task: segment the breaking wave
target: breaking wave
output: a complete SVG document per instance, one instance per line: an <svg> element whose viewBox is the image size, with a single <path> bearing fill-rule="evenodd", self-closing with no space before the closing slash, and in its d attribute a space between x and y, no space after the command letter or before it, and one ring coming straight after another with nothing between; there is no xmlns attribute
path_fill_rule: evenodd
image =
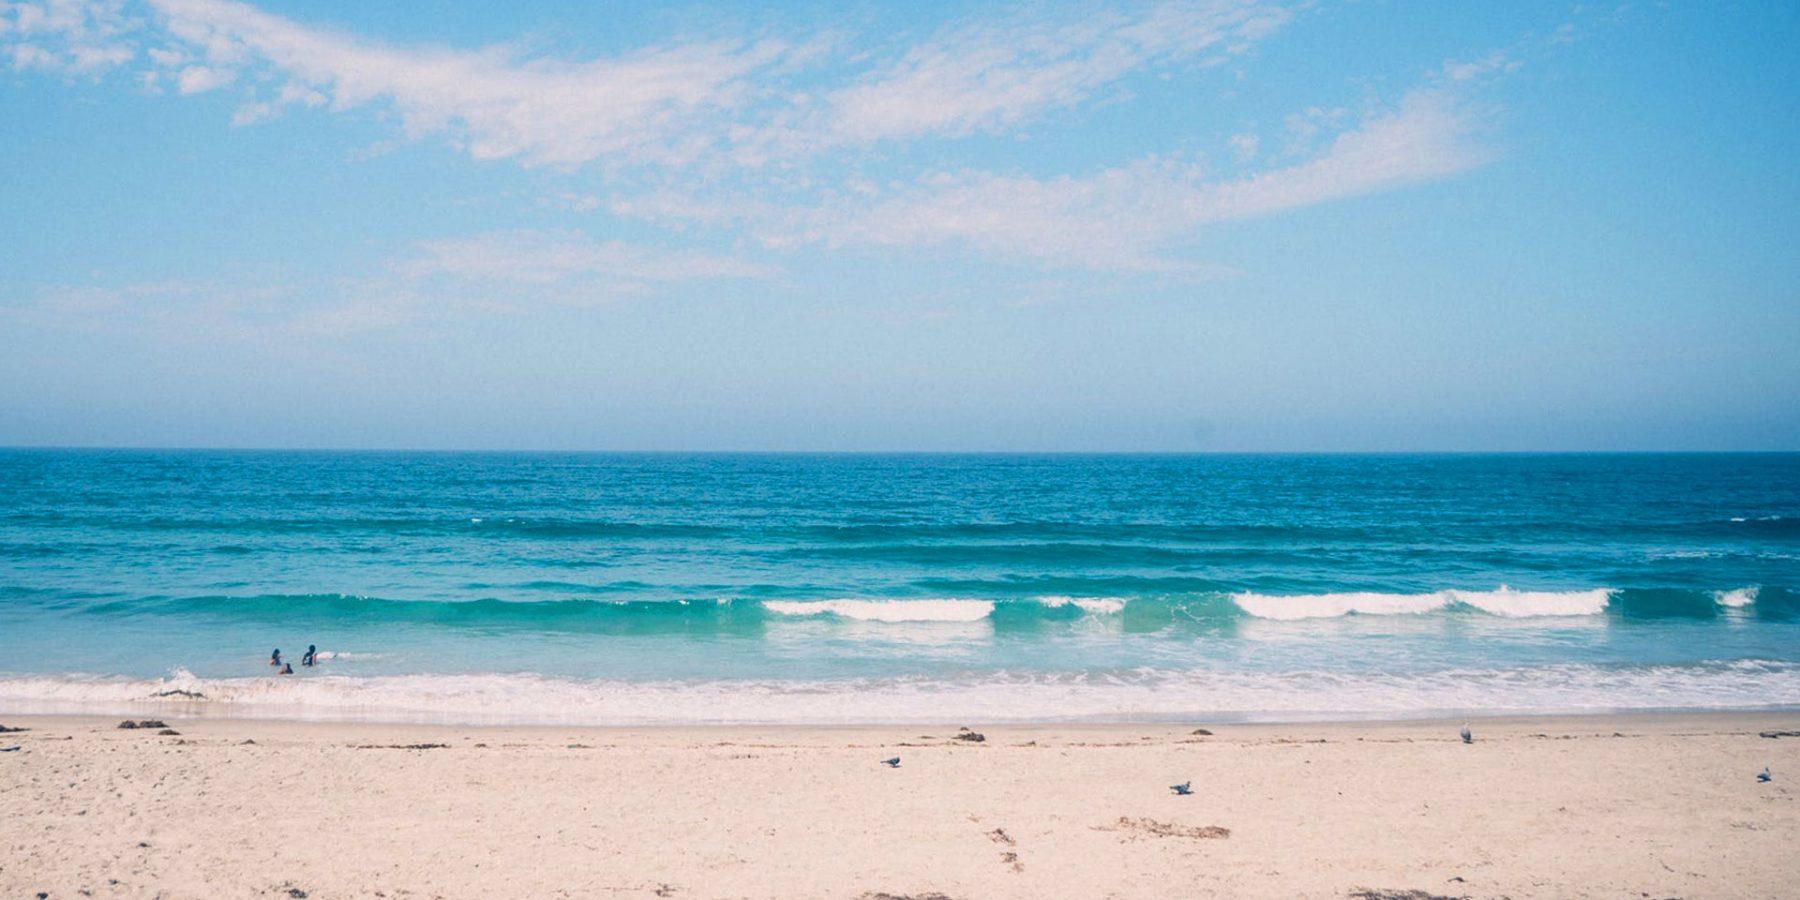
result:
<svg viewBox="0 0 1800 900"><path fill-rule="evenodd" d="M578 597L521 600L490 598L467 600L402 599L341 594L213 595L178 597L67 596L0 588L1 593L23 602L73 614L111 618L194 617L213 621L305 625L328 622L335 627L388 624L606 634L702 633L749 634L787 622L810 619L895 625L988 622L1000 630L1079 620L1121 620L1130 629L1229 625L1240 620L1327 620L1353 616L1480 615L1514 619L1549 619L1603 616L1626 619L1705 618L1738 608L1767 619L1800 619L1800 596L1790 588L1768 586L1705 590L1651 588L1548 590L1524 590L1503 586L1490 590L1278 592L1145 589L1141 593L1006 595L1004 583L965 582L950 596L809 599L725 597L655 600Z"/></svg>
<svg viewBox="0 0 1800 900"><path fill-rule="evenodd" d="M762 601L763 608L776 615L791 616L830 615L851 620L892 623L913 622L971 622L986 619L994 612L994 601L957 599L895 600L870 600L836 599L812 601Z"/></svg>
<svg viewBox="0 0 1800 900"><path fill-rule="evenodd" d="M1431 613L1460 606L1492 615L1517 618L1551 616L1580 616L1597 615L1605 611L1613 592L1608 589L1554 592L1550 591L1517 591L1503 586L1492 592L1448 590L1419 594L1352 592L1281 596L1250 593L1233 594L1232 599L1244 612L1259 618L1285 620L1339 617L1349 615L1394 615Z"/></svg>

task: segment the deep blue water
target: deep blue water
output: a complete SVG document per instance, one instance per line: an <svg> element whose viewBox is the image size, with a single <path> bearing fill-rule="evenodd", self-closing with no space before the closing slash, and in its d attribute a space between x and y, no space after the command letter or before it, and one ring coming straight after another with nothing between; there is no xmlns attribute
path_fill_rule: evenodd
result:
<svg viewBox="0 0 1800 900"><path fill-rule="evenodd" d="M0 454L0 711L146 708L229 714L558 721L1277 717L1632 708L1800 705L1800 455L1325 455L1167 456L515 454L3 450ZM309 642L330 654L320 667L277 678L263 662L275 646L296 660ZM206 694L204 702L150 698L174 687Z"/></svg>

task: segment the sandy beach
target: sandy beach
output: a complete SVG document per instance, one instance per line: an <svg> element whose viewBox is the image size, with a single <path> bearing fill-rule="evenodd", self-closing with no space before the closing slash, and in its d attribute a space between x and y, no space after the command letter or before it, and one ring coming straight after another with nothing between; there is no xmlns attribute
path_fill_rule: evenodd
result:
<svg viewBox="0 0 1800 900"><path fill-rule="evenodd" d="M6 716L0 761L0 896L9 897L953 897L1776 897L1796 891L1800 736L1759 732L1800 732L1800 714L1698 714L1477 720L1473 745L1460 743L1457 722L1254 725L980 727L984 741L957 738L957 728L504 728L162 718L168 728L119 729L118 719ZM1192 796L1176 796L1170 784L1192 781Z"/></svg>

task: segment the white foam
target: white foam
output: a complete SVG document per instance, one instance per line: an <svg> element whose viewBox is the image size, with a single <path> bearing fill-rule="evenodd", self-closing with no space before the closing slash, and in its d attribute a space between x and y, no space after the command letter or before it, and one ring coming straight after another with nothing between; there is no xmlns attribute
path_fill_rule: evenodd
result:
<svg viewBox="0 0 1800 900"><path fill-rule="evenodd" d="M1554 592L1544 591L1517 591L1502 585L1498 590L1484 592L1453 590L1416 594L1369 592L1349 592L1286 596L1249 593L1232 594L1232 600L1247 613L1258 618L1284 620L1342 617L1348 615L1414 615L1441 611L1453 605L1460 605L1494 615L1509 617L1570 616L1596 615L1604 611L1610 599L1611 589Z"/></svg>
<svg viewBox="0 0 1800 900"><path fill-rule="evenodd" d="M1517 591L1504 586L1490 592L1447 591L1455 602L1495 615L1510 617L1570 616L1586 616L1601 614L1608 606L1612 591L1604 588L1579 591Z"/></svg>
<svg viewBox="0 0 1800 900"><path fill-rule="evenodd" d="M1576 664L1415 672L1325 671L1249 672L1220 669L1140 669L1087 673L996 672L978 676L816 680L633 681L556 678L533 674L398 675L363 678L318 674L207 679L184 674L153 680L77 675L0 677L0 714L151 714L288 719L540 724L867 723L986 721L1295 720L1313 718L1402 718L1410 716L1664 709L1744 709L1800 706L1800 666L1763 660L1681 666L1600 667ZM152 695L173 688L201 693L202 700Z"/></svg>
<svg viewBox="0 0 1800 900"><path fill-rule="evenodd" d="M1258 618L1281 620L1296 620L1318 618L1334 618L1352 614L1379 615L1418 614L1440 610L1450 601L1446 593L1408 594L1365 592L1343 592L1308 595L1267 595L1252 593L1232 594L1232 600L1247 613Z"/></svg>
<svg viewBox="0 0 1800 900"><path fill-rule="evenodd" d="M762 605L768 611L777 615L798 616L832 615L852 620L891 623L944 622L974 622L988 618L994 610L994 601L961 599L880 600L837 599L816 601L763 601Z"/></svg>
<svg viewBox="0 0 1800 900"><path fill-rule="evenodd" d="M1755 602L1759 593L1759 587L1753 586L1732 590L1715 592L1713 596L1718 605L1730 608L1739 608L1751 605Z"/></svg>
<svg viewBox="0 0 1800 900"><path fill-rule="evenodd" d="M1036 598L1039 603L1047 607L1056 608L1072 605L1088 613L1095 614L1113 614L1123 611L1127 601L1122 598L1050 596Z"/></svg>

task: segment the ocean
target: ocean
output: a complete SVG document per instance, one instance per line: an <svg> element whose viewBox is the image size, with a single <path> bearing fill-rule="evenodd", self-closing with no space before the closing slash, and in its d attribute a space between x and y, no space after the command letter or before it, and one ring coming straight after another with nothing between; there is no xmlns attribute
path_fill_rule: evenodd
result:
<svg viewBox="0 0 1800 900"><path fill-rule="evenodd" d="M1665 709L1800 708L1800 454L1456 455L844 455L162 451L0 449L0 712L124 713L484 723L760 723L1305 720ZM297 673L279 676L265 661L279 647ZM297 665L308 644L320 649L318 667Z"/></svg>

